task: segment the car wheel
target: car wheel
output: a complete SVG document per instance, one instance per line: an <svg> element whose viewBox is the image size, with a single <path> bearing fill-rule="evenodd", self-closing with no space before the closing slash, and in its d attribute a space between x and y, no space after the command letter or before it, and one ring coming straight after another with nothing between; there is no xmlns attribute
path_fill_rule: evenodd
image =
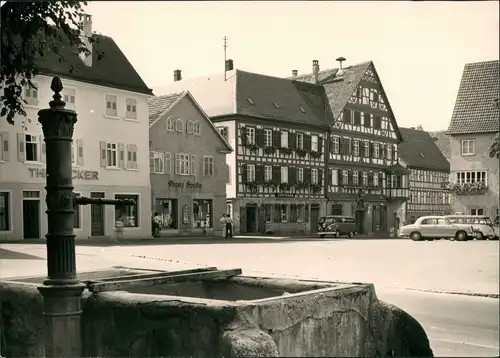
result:
<svg viewBox="0 0 500 358"><path fill-rule="evenodd" d="M340 236L340 231L338 230L336 230L334 235L335 235L336 238L339 238Z"/></svg>
<svg viewBox="0 0 500 358"><path fill-rule="evenodd" d="M467 234L463 231L458 231L455 236L456 240L459 241L467 241Z"/></svg>
<svg viewBox="0 0 500 358"><path fill-rule="evenodd" d="M353 232L349 232L348 236L350 237L348 238L352 238L354 235L354 233Z"/></svg>
<svg viewBox="0 0 500 358"><path fill-rule="evenodd" d="M421 241L422 239L421 234L418 232L412 232L410 236L413 241Z"/></svg>
<svg viewBox="0 0 500 358"><path fill-rule="evenodd" d="M478 240L484 240L486 239L482 232L478 231L479 232L476 232L475 238Z"/></svg>
<svg viewBox="0 0 500 358"><path fill-rule="evenodd" d="M323 234L318 235L321 237L319 238L323 238L326 236Z"/></svg>

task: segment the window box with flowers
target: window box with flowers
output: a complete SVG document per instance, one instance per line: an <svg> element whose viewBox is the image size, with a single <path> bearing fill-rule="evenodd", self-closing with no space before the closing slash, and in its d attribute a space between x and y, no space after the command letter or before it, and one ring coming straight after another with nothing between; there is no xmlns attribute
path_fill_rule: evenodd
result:
<svg viewBox="0 0 500 358"><path fill-rule="evenodd" d="M458 183L450 184L450 190L454 193L458 195L478 195L483 194L486 192L487 188L484 182L475 182L473 183Z"/></svg>
<svg viewBox="0 0 500 358"><path fill-rule="evenodd" d="M258 147L260 146L254 143L248 143L247 145L246 143L246 148L247 148L252 152L257 152L260 147Z"/></svg>
<svg viewBox="0 0 500 358"><path fill-rule="evenodd" d="M317 159L321 157L322 153L318 151L311 151L310 154L311 157Z"/></svg>
<svg viewBox="0 0 500 358"><path fill-rule="evenodd" d="M290 183L281 183L279 186L280 191L287 191L289 190L291 186Z"/></svg>
<svg viewBox="0 0 500 358"><path fill-rule="evenodd" d="M249 182L246 182L247 187L250 191L255 192L259 191L258 190L259 184L257 182L253 181Z"/></svg>
<svg viewBox="0 0 500 358"><path fill-rule="evenodd" d="M296 151L298 155L298 156L302 157L306 157L304 156L309 152L305 149L297 149Z"/></svg>
<svg viewBox="0 0 500 358"><path fill-rule="evenodd" d="M276 184L276 183L271 181L268 181L264 182L263 186L266 188L270 188L275 189L277 185Z"/></svg>
<svg viewBox="0 0 500 358"><path fill-rule="evenodd" d="M313 193L317 193L321 191L321 185L317 184L312 184L311 183L310 188Z"/></svg>
<svg viewBox="0 0 500 358"><path fill-rule="evenodd" d="M277 148L273 146L265 146L264 149L264 153L267 155L271 155L275 153Z"/></svg>
<svg viewBox="0 0 500 358"><path fill-rule="evenodd" d="M293 150L291 148L285 147L280 147L279 149L281 153L288 155L290 155L291 154Z"/></svg>
<svg viewBox="0 0 500 358"><path fill-rule="evenodd" d="M301 189L305 189L309 187L309 185L303 182L299 182L295 184L295 188L301 190Z"/></svg>

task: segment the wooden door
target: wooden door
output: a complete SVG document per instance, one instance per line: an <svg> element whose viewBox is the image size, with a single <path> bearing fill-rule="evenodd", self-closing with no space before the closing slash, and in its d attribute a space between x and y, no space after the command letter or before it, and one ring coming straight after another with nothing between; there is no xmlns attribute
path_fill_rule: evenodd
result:
<svg viewBox="0 0 500 358"><path fill-rule="evenodd" d="M318 230L318 225L320 209L318 204L312 204L311 207L310 219L310 223L311 233L316 233Z"/></svg>
<svg viewBox="0 0 500 358"><path fill-rule="evenodd" d="M23 200L23 237L27 239L37 239L41 237L40 232L40 200Z"/></svg>

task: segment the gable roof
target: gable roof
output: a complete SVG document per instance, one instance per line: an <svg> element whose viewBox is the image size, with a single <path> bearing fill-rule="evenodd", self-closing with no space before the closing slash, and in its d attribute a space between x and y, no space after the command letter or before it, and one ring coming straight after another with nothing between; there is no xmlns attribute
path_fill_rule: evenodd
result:
<svg viewBox="0 0 500 358"><path fill-rule="evenodd" d="M331 118L331 112L324 107L328 105L324 88L320 85L315 85L283 78L258 74L240 70L228 72L226 81L222 75L218 75L178 81L163 90L189 90L200 103L203 108L212 119L224 116L235 115L241 115L294 123L304 125L312 125L327 128Z"/></svg>
<svg viewBox="0 0 500 358"><path fill-rule="evenodd" d="M402 140L398 125L386 94L374 65L372 61L365 62L343 68L342 71L336 68L320 71L318 75L318 83L324 86L326 95L327 95L334 120L337 119L348 102L349 98L353 94L366 71L371 68L380 86L382 94L385 98L388 111L390 116L394 119L391 124L399 140ZM293 77L296 81L302 81L312 83L313 79L312 73Z"/></svg>
<svg viewBox="0 0 500 358"><path fill-rule="evenodd" d="M35 62L40 74L49 75L55 75L87 83L134 92L151 95L152 91L145 83L124 54L112 38L101 34L96 35L96 41L93 45L92 58L92 66L86 66L80 58L78 51L75 47L70 46L67 36L60 31L59 55L49 51L44 52L44 57L38 57ZM60 62L59 56L65 59ZM70 71L72 66L74 71ZM50 41L58 41L54 39Z"/></svg>
<svg viewBox="0 0 500 358"><path fill-rule="evenodd" d="M482 62L470 63L465 65L460 84L451 120L447 133L452 135L456 134L483 133L498 132L500 129L499 118L500 112L494 101L499 98L499 78L500 69L499 60Z"/></svg>
<svg viewBox="0 0 500 358"><path fill-rule="evenodd" d="M183 92L155 97L151 97L148 99L149 115L149 123L150 129L162 118L166 116L183 98L187 98L191 99L194 105L200 112L203 116L227 149L232 152L233 150L231 146L220 133L207 115L189 91L183 91Z"/></svg>
<svg viewBox="0 0 500 358"><path fill-rule="evenodd" d="M448 161L451 159L451 138L450 136L446 134L446 130L440 130L442 131L429 132L435 143L440 150Z"/></svg>
<svg viewBox="0 0 500 358"><path fill-rule="evenodd" d="M150 125L166 112L178 102L180 98L184 97L186 91L182 91L184 92L175 93L167 95L159 96L153 96L148 98L149 117L149 121Z"/></svg>
<svg viewBox="0 0 500 358"><path fill-rule="evenodd" d="M406 163L408 167L415 167L425 169L450 172L450 164L429 133L425 131L411 128L399 128L403 137L403 142L398 145L398 154L400 159Z"/></svg>

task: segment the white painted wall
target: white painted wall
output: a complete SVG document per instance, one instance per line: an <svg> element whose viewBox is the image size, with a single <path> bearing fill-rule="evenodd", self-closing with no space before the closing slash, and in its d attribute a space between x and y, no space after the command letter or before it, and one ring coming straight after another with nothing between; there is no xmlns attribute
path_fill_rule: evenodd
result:
<svg viewBox="0 0 500 358"><path fill-rule="evenodd" d="M75 125L74 138L83 140L83 165L73 167L77 170L99 171L98 180L84 180L74 179L75 183L79 181L86 184L107 186L111 185L122 186L149 186L149 127L147 95L120 90L63 79L63 85L66 90L74 90L75 98L75 109L78 114L78 120ZM19 162L18 157L18 133L42 135L42 128L38 121L38 110L49 107L48 103L54 94L50 88L51 77L43 76L37 76L34 82L38 84L38 106L31 106L25 105L28 120L22 117L16 117L14 126L9 125L4 118L0 119L0 132L4 132L2 138L4 140L7 132L9 154L6 161L0 155L0 182L44 183L45 178L32 178L28 168L40 168L45 167L44 163L37 163ZM129 170L121 169L106 169L100 167L100 141L138 145L138 169ZM106 117L106 94L117 95L117 118ZM125 119L126 98L135 98L137 105L137 121Z"/></svg>
<svg viewBox="0 0 500 358"><path fill-rule="evenodd" d="M229 199L236 198L237 179L236 172L237 174L236 157L237 143L237 139L236 120L228 121L218 122L214 123L216 128L221 127L228 127L228 141L233 149L232 153L226 154L226 163L229 167L230 173L230 182L226 186L226 197Z"/></svg>

